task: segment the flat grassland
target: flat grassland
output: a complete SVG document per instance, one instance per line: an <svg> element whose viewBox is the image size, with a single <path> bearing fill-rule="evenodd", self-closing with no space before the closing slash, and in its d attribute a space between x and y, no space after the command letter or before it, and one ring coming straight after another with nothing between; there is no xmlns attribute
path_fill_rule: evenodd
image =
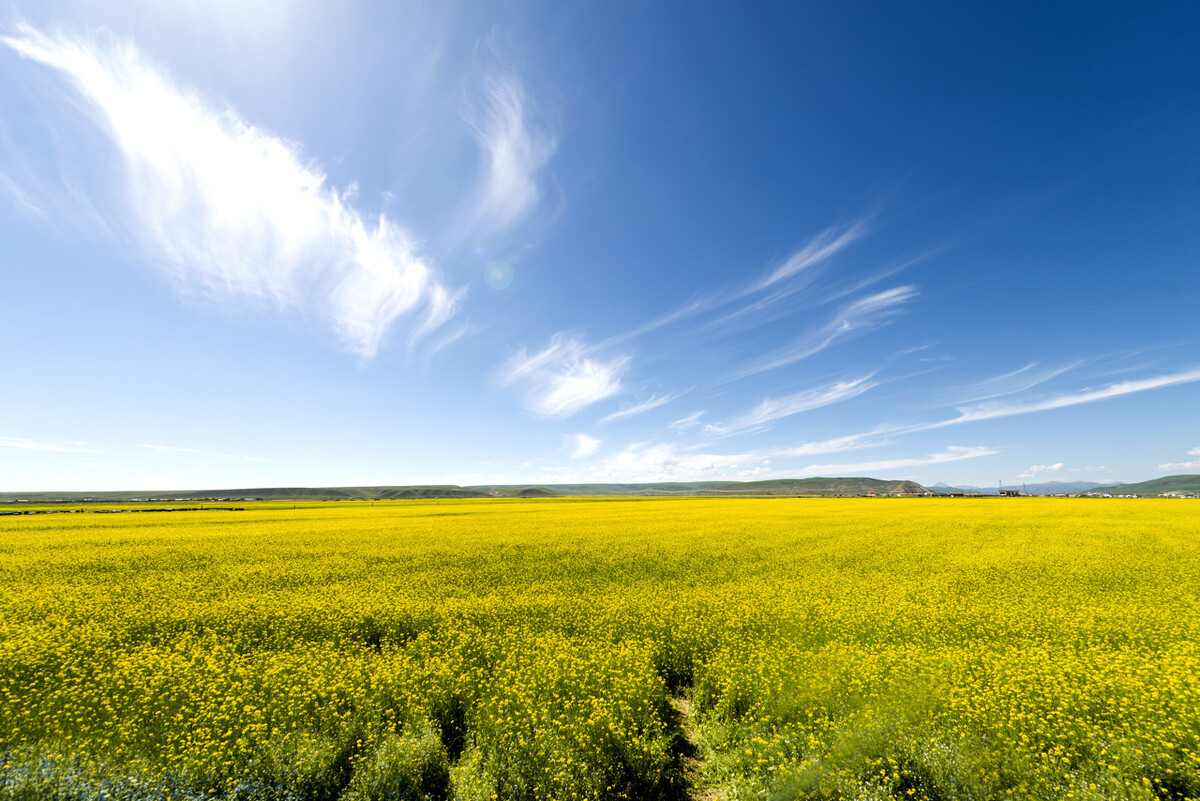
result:
<svg viewBox="0 0 1200 801"><path fill-rule="evenodd" d="M1200 510L1194 502L1049 499L691 499L483 500L250 506L244 511L0 517L0 798L475 799L677 798L1126 799L1200 797Z"/></svg>

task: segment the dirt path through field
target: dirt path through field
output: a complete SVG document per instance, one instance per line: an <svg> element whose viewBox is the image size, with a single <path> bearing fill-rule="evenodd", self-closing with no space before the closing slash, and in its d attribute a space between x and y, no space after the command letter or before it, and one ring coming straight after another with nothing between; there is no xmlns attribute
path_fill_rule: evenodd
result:
<svg viewBox="0 0 1200 801"><path fill-rule="evenodd" d="M684 737L680 757L686 780L688 797L693 801L720 801L724 796L719 789L701 789L704 779L704 762L702 752L698 743L698 737L691 719L691 698L680 696L671 698L671 704L677 716L677 720Z"/></svg>

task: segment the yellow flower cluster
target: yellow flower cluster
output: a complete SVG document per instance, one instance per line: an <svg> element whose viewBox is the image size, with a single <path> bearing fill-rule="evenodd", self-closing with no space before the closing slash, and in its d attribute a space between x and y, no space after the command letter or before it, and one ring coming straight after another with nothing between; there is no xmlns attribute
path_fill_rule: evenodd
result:
<svg viewBox="0 0 1200 801"><path fill-rule="evenodd" d="M39 515L0 518L0 798L539 799L682 798L690 779L729 798L1200 798L1200 517L1185 502L1066 499L685 499L577 499L250 505L240 513L189 512L155 515Z"/></svg>

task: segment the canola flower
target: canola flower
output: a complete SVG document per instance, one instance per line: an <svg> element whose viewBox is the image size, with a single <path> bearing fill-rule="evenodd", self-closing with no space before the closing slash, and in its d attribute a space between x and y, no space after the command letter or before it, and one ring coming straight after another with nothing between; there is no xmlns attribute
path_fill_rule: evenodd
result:
<svg viewBox="0 0 1200 801"><path fill-rule="evenodd" d="M686 499L519 500L251 506L239 514L57 515L0 518L0 798L459 799L673 799L711 787L727 798L1101 799L1200 798L1200 517L1188 502L1050 499ZM688 787L685 728L701 766ZM690 717L682 722L671 698L690 698Z"/></svg>

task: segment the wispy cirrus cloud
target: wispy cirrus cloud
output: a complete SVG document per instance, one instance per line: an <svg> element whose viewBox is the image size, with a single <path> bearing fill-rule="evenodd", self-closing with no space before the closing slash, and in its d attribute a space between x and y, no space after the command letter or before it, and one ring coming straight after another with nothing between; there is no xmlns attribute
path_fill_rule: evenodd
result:
<svg viewBox="0 0 1200 801"><path fill-rule="evenodd" d="M214 107L194 92L181 88L129 44L46 35L23 23L0 40L17 53L60 72L89 105L125 161L127 198L131 225L113 224L111 230L130 228L148 264L163 269L181 295L215 301L261 302L314 317L329 328L340 346L367 360L376 355L390 329L402 318L411 319L410 344L453 316L460 294L447 288L419 253L414 237L384 216L369 220L353 206L353 189L341 193L326 183L325 173L294 144L250 124L231 109Z"/></svg>
<svg viewBox="0 0 1200 801"><path fill-rule="evenodd" d="M604 345L613 346L644 335L653 331L667 327L712 310L723 303L714 295L694 298L679 308L655 318L635 328L613 336L604 341Z"/></svg>
<svg viewBox="0 0 1200 801"><path fill-rule="evenodd" d="M680 431L685 431L697 427L700 423L700 418L706 413L702 410L692 413L669 424L670 428Z"/></svg>
<svg viewBox="0 0 1200 801"><path fill-rule="evenodd" d="M1004 403L990 402L958 408L959 417L922 427L924 430L971 422L986 420L1074 406L1142 392L1200 381L1200 368L1150 378L1118 382L1096 389L1087 389L1071 393L1064 393L1033 401Z"/></svg>
<svg viewBox="0 0 1200 801"><path fill-rule="evenodd" d="M267 458L223 453L208 453L192 448L151 444L142 444L138 447L148 449L161 454L194 454L200 457L215 457L225 459L231 459L254 462L268 462Z"/></svg>
<svg viewBox="0 0 1200 801"><path fill-rule="evenodd" d="M772 422L804 412L838 403L858 396L878 385L872 379L876 373L870 373L865 375L824 386L802 391L783 397L765 399L748 412L727 423L708 425L706 430L716 434L729 435L760 429Z"/></svg>
<svg viewBox="0 0 1200 801"><path fill-rule="evenodd" d="M88 448L82 447L82 443L45 443L22 437L0 436L0 447L49 452L74 453L89 452Z"/></svg>
<svg viewBox="0 0 1200 801"><path fill-rule="evenodd" d="M41 220L46 220L49 216L48 212L27 192L20 186L7 174L0 172L0 194L6 195L15 206L29 215Z"/></svg>
<svg viewBox="0 0 1200 801"><path fill-rule="evenodd" d="M855 463L821 464L810 465L796 472L797 475L820 475L841 476L902 469L911 467L954 462L997 454L995 449L980 446L972 447L949 446L943 451L922 457L918 457L871 461Z"/></svg>
<svg viewBox="0 0 1200 801"><path fill-rule="evenodd" d="M684 393L672 393L663 395L655 395L643 402L621 409L602 418L599 422L606 423L635 416L665 405L680 397Z"/></svg>
<svg viewBox="0 0 1200 801"><path fill-rule="evenodd" d="M733 320L750 317L756 324L763 319L761 312L810 285L822 266L840 252L869 234L871 217L864 217L844 225L830 227L816 235L779 265L771 269L762 277L742 286L694 297L685 304L638 327L610 338L607 342L614 344L687 320L723 310L720 315L701 324L706 329L725 329ZM882 274L872 278L868 283L881 278Z"/></svg>
<svg viewBox="0 0 1200 801"><path fill-rule="evenodd" d="M879 427L867 432L857 433L820 440L815 440L786 445L777 445L751 450L738 454L738 458L761 460L784 459L827 454L880 447L889 444L890 429ZM707 446L699 445L679 449L684 452L696 451Z"/></svg>
<svg viewBox="0 0 1200 801"><path fill-rule="evenodd" d="M733 374L733 378L741 378L789 365L809 357L848 337L875 329L885 324L900 311L901 307L917 296L917 287L910 285L904 285L865 297L844 305L820 328L788 344L757 359L747 367Z"/></svg>
<svg viewBox="0 0 1200 801"><path fill-rule="evenodd" d="M1065 365L1043 367L1036 362L1030 362L1020 368L1001 375L992 377L979 381L968 389L970 396L959 401L959 403L977 402L1024 392L1077 368L1084 363L1081 359Z"/></svg>
<svg viewBox="0 0 1200 801"><path fill-rule="evenodd" d="M619 356L609 359L597 357L577 338L561 333L553 336L549 345L541 351L531 354L523 350L502 367L500 380L504 386L522 382L527 388L526 403L531 411L545 417L568 417L588 406L618 394L624 390L621 378L629 362L628 356Z"/></svg>
<svg viewBox="0 0 1200 801"><path fill-rule="evenodd" d="M898 424L884 424L862 432L847 435L827 442L844 442L849 448L870 447L881 444L886 438L936 430L953 426L1068 407L1143 392L1200 381L1200 368L1143 379L1118 382L1096 389L1086 389L1071 393L1063 393L1035 400L1001 403L988 403L960 406L956 417L924 423Z"/></svg>
<svg viewBox="0 0 1200 801"><path fill-rule="evenodd" d="M853 434L817 441L806 442L773 450L769 453L773 457L796 457L829 454L882 446L887 442L886 429L879 428L866 432Z"/></svg>
<svg viewBox="0 0 1200 801"><path fill-rule="evenodd" d="M864 218L841 226L834 226L826 229L815 236L803 247L795 252L783 263L757 281L748 286L741 294L745 295L760 291L770 286L791 278L813 267L824 263L865 236L870 232L869 218Z"/></svg>
<svg viewBox="0 0 1200 801"><path fill-rule="evenodd" d="M494 62L482 72L477 91L461 112L483 154L483 168L480 185L474 197L467 224L468 230L477 237L486 237L518 225L538 206L541 196L538 178L557 148L556 136L535 118L523 84L515 69L502 62L494 42L488 42Z"/></svg>

